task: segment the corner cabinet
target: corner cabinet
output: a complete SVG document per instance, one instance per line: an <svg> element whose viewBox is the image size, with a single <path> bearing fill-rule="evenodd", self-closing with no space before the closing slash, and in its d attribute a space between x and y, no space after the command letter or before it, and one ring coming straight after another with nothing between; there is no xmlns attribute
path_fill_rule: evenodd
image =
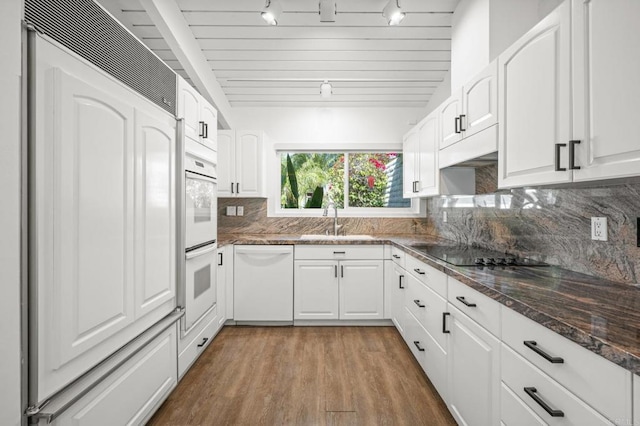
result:
<svg viewBox="0 0 640 426"><path fill-rule="evenodd" d="M217 112L215 108L189 84L182 77L178 76L178 94L177 117L185 120L184 121L185 136L202 144L215 151L216 150L217 128Z"/></svg>
<svg viewBox="0 0 640 426"><path fill-rule="evenodd" d="M266 181L264 159L264 133L259 131L239 130L220 130L218 134L218 197L266 197Z"/></svg>

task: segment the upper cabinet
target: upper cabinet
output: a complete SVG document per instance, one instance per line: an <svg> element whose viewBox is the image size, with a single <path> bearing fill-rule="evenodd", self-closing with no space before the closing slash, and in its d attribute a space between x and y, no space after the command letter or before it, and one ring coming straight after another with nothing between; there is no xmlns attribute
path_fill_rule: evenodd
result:
<svg viewBox="0 0 640 426"><path fill-rule="evenodd" d="M571 139L571 120L570 111L571 91L570 60L571 56L570 35L570 4L566 1L499 56L499 78L500 82L499 107L500 120L499 139L499 187L509 187L571 182L571 173L568 169L567 145Z"/></svg>
<svg viewBox="0 0 640 426"><path fill-rule="evenodd" d="M493 62L481 72L443 103L439 110L441 132L439 141L440 157L440 168L448 167L456 164L492 153L497 150L497 139L498 105L497 101L498 91L497 62Z"/></svg>
<svg viewBox="0 0 640 426"><path fill-rule="evenodd" d="M178 118L184 119L185 127L185 136L199 142L213 150L217 150L216 142L217 134L217 111L191 86L182 78L178 76Z"/></svg>
<svg viewBox="0 0 640 426"><path fill-rule="evenodd" d="M538 185L628 177L640 174L640 143L629 135L623 124L633 122L639 109L633 100L640 96L640 86L632 84L640 73L640 56L628 53L635 51L640 32L634 18L640 15L640 3L628 0L572 0L567 0L499 57L500 92L499 101L500 120L499 145L499 186L503 188L519 186ZM622 61L619 66L611 65Z"/></svg>
<svg viewBox="0 0 640 426"><path fill-rule="evenodd" d="M437 195L439 187L438 174L439 173L437 151L438 119L437 114L433 113L426 118L411 132L406 135L403 142L404 172L404 197L408 198L433 195Z"/></svg>
<svg viewBox="0 0 640 426"><path fill-rule="evenodd" d="M637 102L640 97L640 85L636 82L640 74L640 55L638 51L640 32L637 21L640 16L640 2L633 0L574 0L572 4L573 42L573 139L581 141L575 148L575 162L573 169L573 181L582 181L626 177L640 174L640 140L629 131L629 123L635 122L640 114L640 108Z"/></svg>
<svg viewBox="0 0 640 426"><path fill-rule="evenodd" d="M218 132L218 197L266 197L264 157L263 147L264 143L264 134L258 131L236 130L224 130Z"/></svg>

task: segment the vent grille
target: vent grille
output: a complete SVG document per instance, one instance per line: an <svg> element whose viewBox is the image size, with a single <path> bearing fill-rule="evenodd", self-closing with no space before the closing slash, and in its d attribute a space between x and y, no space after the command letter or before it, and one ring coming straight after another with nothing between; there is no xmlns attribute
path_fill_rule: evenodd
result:
<svg viewBox="0 0 640 426"><path fill-rule="evenodd" d="M25 0L25 20L38 30L103 70L172 114L176 115L176 77L175 73L97 4L91 0Z"/></svg>

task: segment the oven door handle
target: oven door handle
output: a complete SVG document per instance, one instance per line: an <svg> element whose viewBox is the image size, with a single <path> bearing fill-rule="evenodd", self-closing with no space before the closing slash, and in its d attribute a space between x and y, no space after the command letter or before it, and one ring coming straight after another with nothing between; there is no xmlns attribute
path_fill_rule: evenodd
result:
<svg viewBox="0 0 640 426"><path fill-rule="evenodd" d="M217 249L217 243L216 245L215 243L208 246L203 247L203 248L191 251L186 253L185 256L186 260L189 260L211 252Z"/></svg>
<svg viewBox="0 0 640 426"><path fill-rule="evenodd" d="M216 177L213 177L193 172L187 171L185 171L185 174L186 178L196 179L199 180L203 180L214 183L218 183Z"/></svg>

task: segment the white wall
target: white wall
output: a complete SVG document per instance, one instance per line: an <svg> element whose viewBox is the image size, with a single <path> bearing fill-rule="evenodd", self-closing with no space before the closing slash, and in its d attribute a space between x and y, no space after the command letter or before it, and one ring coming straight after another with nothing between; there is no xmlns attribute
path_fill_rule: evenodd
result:
<svg viewBox="0 0 640 426"><path fill-rule="evenodd" d="M12 426L19 425L21 421L20 332L20 148L20 104L21 38L22 0L1 0L0 5L0 39L2 43L0 54L1 65L0 70L0 91L3 95L3 100L0 104L0 127L2 134L0 141L0 198L1 202L0 215L0 267L1 275L0 324L0 425Z"/></svg>
<svg viewBox="0 0 640 426"><path fill-rule="evenodd" d="M451 89L455 90L461 87L489 64L490 31L489 8L489 0L460 0L452 18L451 75Z"/></svg>
<svg viewBox="0 0 640 426"><path fill-rule="evenodd" d="M490 35L489 62L493 61L500 54L540 21L539 10L539 0L490 0Z"/></svg>
<svg viewBox="0 0 640 426"><path fill-rule="evenodd" d="M401 142L403 136L414 124L425 116L424 108L310 108L275 107L271 108L234 108L234 122L237 129L254 129L263 130L276 143L310 143L317 142L330 144L341 143L349 143L362 144L372 143Z"/></svg>
<svg viewBox="0 0 640 426"><path fill-rule="evenodd" d="M450 97L452 92L451 81L451 70L446 75L443 81L432 95L432 96L425 110L424 116L428 115L436 109L445 101Z"/></svg>

